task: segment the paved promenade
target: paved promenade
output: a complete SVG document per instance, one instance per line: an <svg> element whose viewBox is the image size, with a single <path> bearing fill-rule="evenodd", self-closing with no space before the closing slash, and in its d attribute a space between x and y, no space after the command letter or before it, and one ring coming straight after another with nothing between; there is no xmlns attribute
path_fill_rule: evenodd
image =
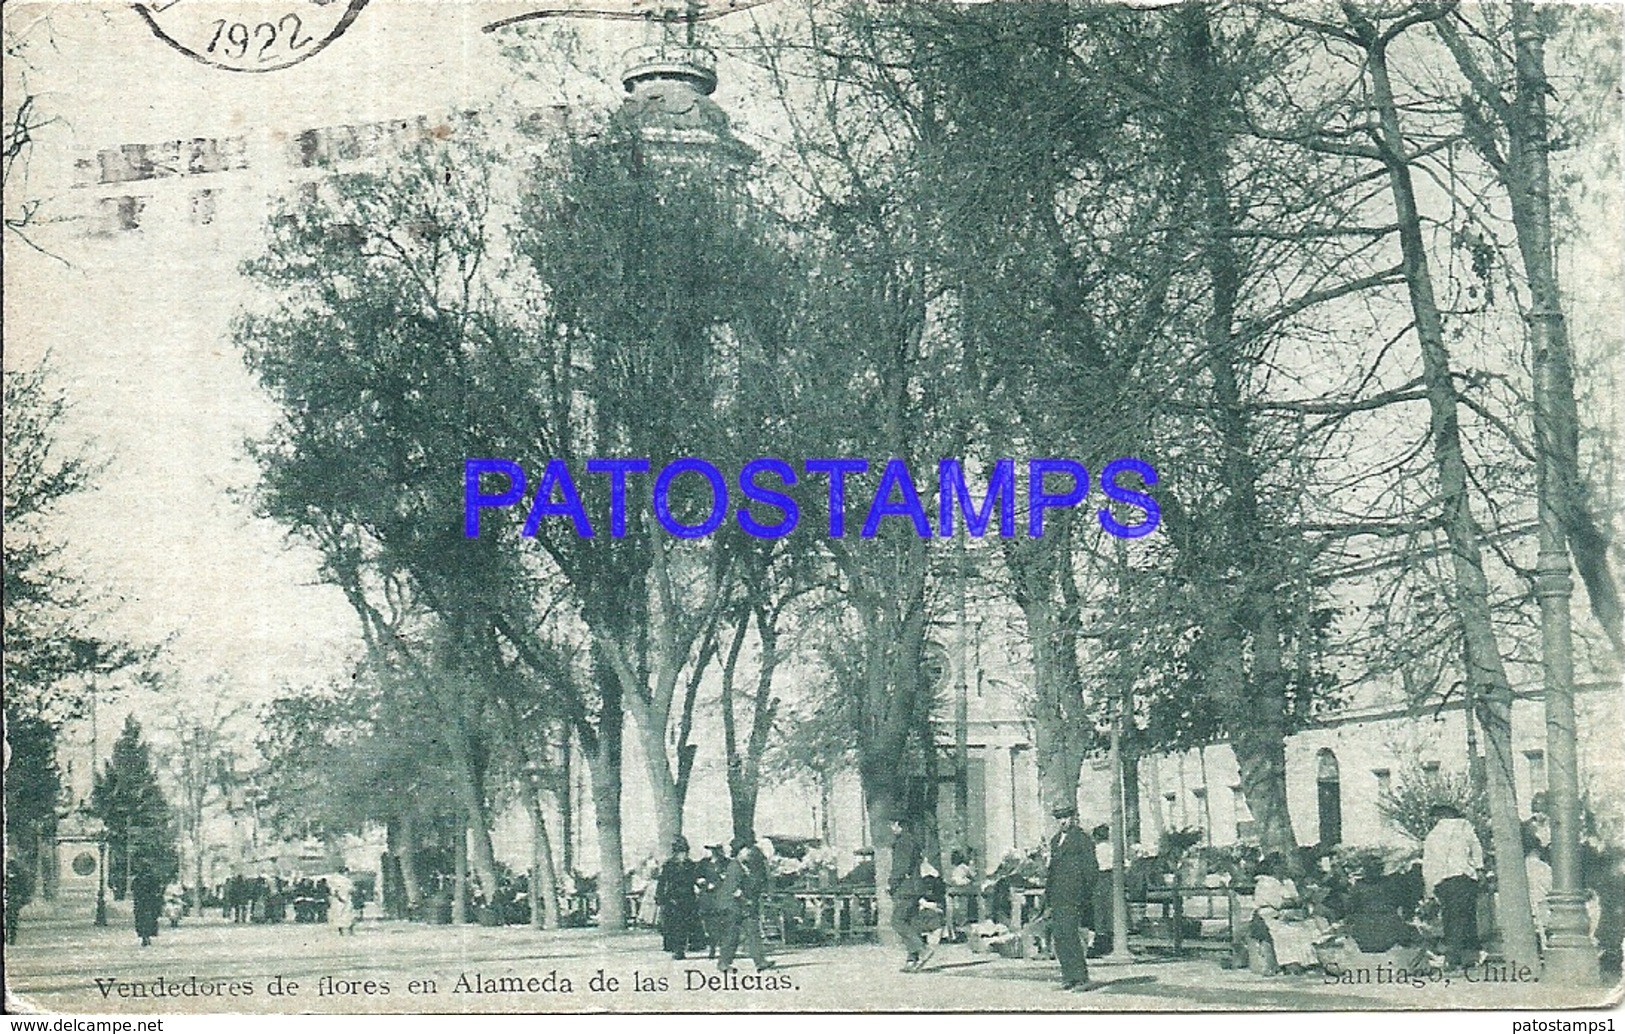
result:
<svg viewBox="0 0 1625 1034"><path fill-rule="evenodd" d="M1058 966L1051 960L1010 960L973 953L965 946L943 946L921 974L899 973L900 953L872 945L773 950L776 967L758 978L747 960L733 986L720 986L714 968L703 959L677 962L664 955L651 931L602 936L595 930L533 931L527 928L435 927L391 921L363 921L355 937L342 937L324 925L234 925L215 915L164 928L152 947L140 949L123 910L116 907L109 928L97 929L84 916L31 908L24 920L21 942L5 953L10 1008L52 1012L172 1013L202 1011L285 1013L928 1010L933 1011L1104 1011L1361 1010L1575 1008L1615 1000L1618 993L1604 988L1577 990L1495 979L1496 973L1426 977L1400 983L1379 971L1362 983L1333 983L1321 975L1265 977L1221 968L1213 955L1091 968L1099 988L1084 994L1060 991Z"/></svg>

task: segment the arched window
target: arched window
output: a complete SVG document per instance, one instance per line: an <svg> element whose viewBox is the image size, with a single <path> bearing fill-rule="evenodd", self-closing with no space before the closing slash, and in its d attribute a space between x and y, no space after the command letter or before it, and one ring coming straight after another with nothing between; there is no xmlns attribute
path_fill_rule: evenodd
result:
<svg viewBox="0 0 1625 1034"><path fill-rule="evenodd" d="M1342 823L1339 766L1334 752L1329 748L1321 748L1317 755L1317 793L1319 820L1319 844L1323 849L1341 843Z"/></svg>

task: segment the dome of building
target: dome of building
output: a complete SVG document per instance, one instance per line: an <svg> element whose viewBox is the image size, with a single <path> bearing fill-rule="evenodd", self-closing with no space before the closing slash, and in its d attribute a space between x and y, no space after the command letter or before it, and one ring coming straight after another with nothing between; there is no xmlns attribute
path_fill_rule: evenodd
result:
<svg viewBox="0 0 1625 1034"><path fill-rule="evenodd" d="M668 43L636 48L626 55L626 67L621 80L629 95L615 121L635 129L644 140L658 149L691 161L705 155L732 164L748 163L755 153L733 136L727 114L711 97L717 85L715 54L703 47Z"/></svg>

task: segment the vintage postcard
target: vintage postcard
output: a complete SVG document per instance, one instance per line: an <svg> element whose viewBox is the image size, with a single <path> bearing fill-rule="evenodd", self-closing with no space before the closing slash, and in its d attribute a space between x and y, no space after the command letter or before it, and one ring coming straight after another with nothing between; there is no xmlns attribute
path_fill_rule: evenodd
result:
<svg viewBox="0 0 1625 1034"><path fill-rule="evenodd" d="M4 5L5 1009L85 1014L1555 1010L1616 1005L1625 932L1625 754L1621 734L1622 9L1505 2L814 2L799 0L15 0Z"/></svg>

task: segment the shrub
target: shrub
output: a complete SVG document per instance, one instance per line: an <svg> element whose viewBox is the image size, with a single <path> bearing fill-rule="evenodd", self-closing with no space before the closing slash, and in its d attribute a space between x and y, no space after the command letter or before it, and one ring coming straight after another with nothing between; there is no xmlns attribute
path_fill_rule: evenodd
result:
<svg viewBox="0 0 1625 1034"><path fill-rule="evenodd" d="M1436 805L1446 804L1454 806L1472 823L1487 852L1491 843L1487 797L1482 787L1476 787L1466 774L1427 771L1417 766L1401 770L1389 790L1381 795L1378 803L1380 813L1395 824L1409 837L1420 844L1434 825L1429 814Z"/></svg>

